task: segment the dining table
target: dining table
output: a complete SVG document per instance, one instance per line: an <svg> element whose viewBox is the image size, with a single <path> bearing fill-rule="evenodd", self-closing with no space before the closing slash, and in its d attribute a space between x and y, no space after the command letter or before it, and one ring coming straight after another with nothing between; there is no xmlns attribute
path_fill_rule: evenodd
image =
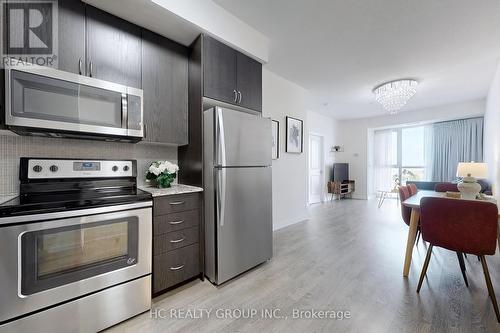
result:
<svg viewBox="0 0 500 333"><path fill-rule="evenodd" d="M403 277L408 277L410 269L413 249L414 247L417 234L418 225L420 217L420 205L421 199L425 197L452 198L458 200L465 200L458 198L450 197L444 192L439 192L427 190L419 190L416 194L408 198L401 203L406 207L412 208L411 209L410 225L409 227L405 258L403 272ZM491 196L484 196L484 199L476 199L478 200L491 202L497 205L497 201ZM499 249L500 247L500 221L497 235Z"/></svg>

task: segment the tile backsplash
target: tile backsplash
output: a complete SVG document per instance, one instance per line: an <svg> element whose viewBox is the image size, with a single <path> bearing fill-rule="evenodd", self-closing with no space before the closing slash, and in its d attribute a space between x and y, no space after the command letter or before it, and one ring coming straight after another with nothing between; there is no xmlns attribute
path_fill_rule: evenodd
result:
<svg viewBox="0 0 500 333"><path fill-rule="evenodd" d="M18 194L19 190L19 163L20 157L76 158L89 159L133 159L137 160L138 170L138 181L139 185L144 185L144 174L151 161L156 160L168 160L177 164L177 147L143 143L138 144L84 140L67 139L21 136L15 135L8 131L0 131L0 195Z"/></svg>

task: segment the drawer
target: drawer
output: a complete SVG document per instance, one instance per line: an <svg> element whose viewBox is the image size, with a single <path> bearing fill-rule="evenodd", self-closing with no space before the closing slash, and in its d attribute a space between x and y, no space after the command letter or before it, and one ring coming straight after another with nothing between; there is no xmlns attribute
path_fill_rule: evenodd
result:
<svg viewBox="0 0 500 333"><path fill-rule="evenodd" d="M194 193L190 194L186 194L169 196L155 197L154 200L153 210L155 216L162 215L179 212L190 210L198 209L200 204L200 198L198 193Z"/></svg>
<svg viewBox="0 0 500 333"><path fill-rule="evenodd" d="M156 293L184 281L197 275L200 273L199 262L199 243L185 247L160 255L154 256L153 261L153 292Z"/></svg>
<svg viewBox="0 0 500 333"><path fill-rule="evenodd" d="M198 226L200 218L199 210L192 210L183 212L157 216L154 217L153 226L154 235L156 236L170 232L189 228L194 226Z"/></svg>
<svg viewBox="0 0 500 333"><path fill-rule="evenodd" d="M193 244L198 242L199 236L199 228L200 227L196 226L191 228L173 232L157 236L154 237L154 247L153 254L156 255L160 254L180 248L189 245Z"/></svg>

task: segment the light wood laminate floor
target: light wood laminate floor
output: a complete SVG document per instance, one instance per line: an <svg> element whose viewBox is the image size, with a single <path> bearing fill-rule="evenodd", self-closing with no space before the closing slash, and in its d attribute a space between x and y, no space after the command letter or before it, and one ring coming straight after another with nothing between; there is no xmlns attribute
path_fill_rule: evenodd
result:
<svg viewBox="0 0 500 333"><path fill-rule="evenodd" d="M153 319L148 312L112 328L111 332L346 332L500 332L487 291L480 263L475 256L467 256L466 263L470 287L464 285L455 253L436 248L429 267L428 276L419 295L415 291L427 247L421 241L415 249L408 279L401 277L408 227L401 221L399 208L395 200L387 200L381 208L377 209L377 201L345 200L310 206L310 220L274 232L274 259L218 288L205 281L196 281L155 299L153 306L163 318ZM171 319L170 309L252 309L279 309L288 319L263 319L260 315L249 319L218 319L212 311L210 318L196 319ZM352 318L343 320L313 319L292 319L293 309L349 310ZM500 297L500 254L487 258L496 295Z"/></svg>

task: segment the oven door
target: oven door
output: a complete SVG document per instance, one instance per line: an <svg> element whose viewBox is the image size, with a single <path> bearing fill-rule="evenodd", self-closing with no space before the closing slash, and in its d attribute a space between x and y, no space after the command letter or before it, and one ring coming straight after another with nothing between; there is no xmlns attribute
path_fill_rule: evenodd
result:
<svg viewBox="0 0 500 333"><path fill-rule="evenodd" d="M0 323L13 318L125 282L151 274L152 218L152 208L143 208L69 218L49 220L44 222L24 224L0 228L0 286ZM90 209L81 211L82 214L92 214ZM116 205L112 210L124 209ZM66 213L54 213L43 216L62 214Z"/></svg>

